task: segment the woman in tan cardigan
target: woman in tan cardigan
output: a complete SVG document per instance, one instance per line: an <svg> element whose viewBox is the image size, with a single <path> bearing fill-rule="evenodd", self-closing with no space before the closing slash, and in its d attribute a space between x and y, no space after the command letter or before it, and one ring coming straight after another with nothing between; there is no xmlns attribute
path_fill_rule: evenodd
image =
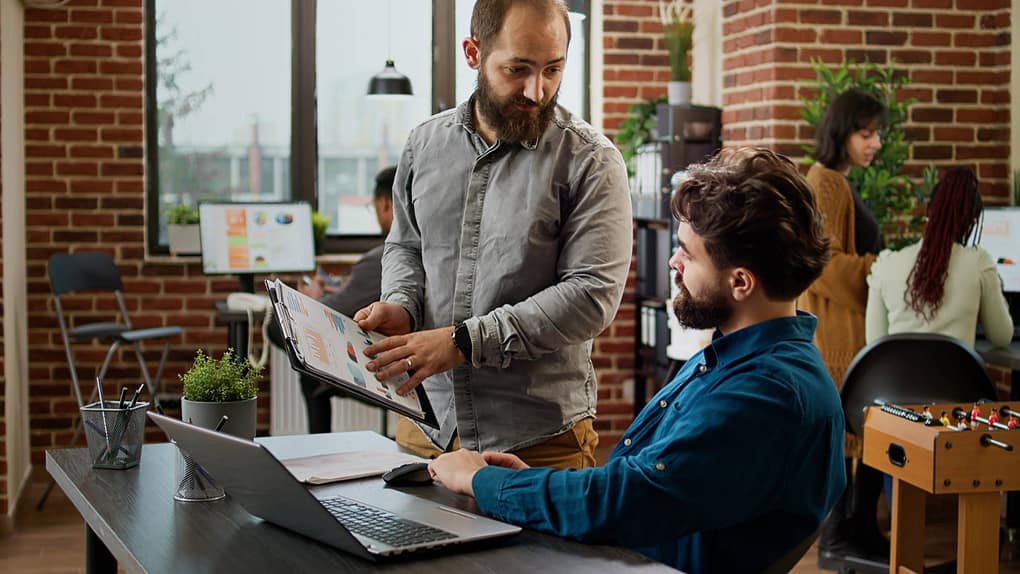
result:
<svg viewBox="0 0 1020 574"><path fill-rule="evenodd" d="M812 187L831 243L831 258L822 275L800 298L799 306L819 317L814 340L838 389L841 385L848 365L865 343L865 311L867 300L867 277L882 243L879 226L856 190L851 187L846 175L853 166L868 167L881 147L880 131L887 123L887 112L883 103L867 92L852 88L832 100L816 132L815 160L806 177ZM855 474L848 458L848 478L852 477L844 495L823 526L819 542L819 566L837 570L849 556L888 562L888 543L878 531L875 515L876 504L881 488L881 475L859 464ZM848 443L848 456L852 456L857 447Z"/></svg>

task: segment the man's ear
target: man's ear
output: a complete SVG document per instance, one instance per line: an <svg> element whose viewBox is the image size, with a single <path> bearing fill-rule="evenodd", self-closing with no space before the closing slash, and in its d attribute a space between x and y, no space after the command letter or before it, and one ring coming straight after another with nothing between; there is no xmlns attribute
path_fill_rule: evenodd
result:
<svg viewBox="0 0 1020 574"><path fill-rule="evenodd" d="M462 46L466 62L473 69L477 70L481 65L480 50L477 40L472 37L467 37L462 41Z"/></svg>
<svg viewBox="0 0 1020 574"><path fill-rule="evenodd" d="M735 301L743 301L747 299L756 291L758 284L756 275L748 269L743 267L735 267L730 271L729 278L729 283L731 290L731 295Z"/></svg>

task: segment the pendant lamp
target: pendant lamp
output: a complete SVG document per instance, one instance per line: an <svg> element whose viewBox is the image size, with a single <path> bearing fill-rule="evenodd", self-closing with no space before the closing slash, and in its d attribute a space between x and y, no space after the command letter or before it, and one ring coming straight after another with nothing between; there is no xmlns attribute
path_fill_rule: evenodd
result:
<svg viewBox="0 0 1020 574"><path fill-rule="evenodd" d="M372 77L368 87L368 96L409 96L413 95L410 79L396 70L391 54L389 25L391 25L390 12L390 1L387 0L387 28L386 32L387 38L387 59L383 70Z"/></svg>

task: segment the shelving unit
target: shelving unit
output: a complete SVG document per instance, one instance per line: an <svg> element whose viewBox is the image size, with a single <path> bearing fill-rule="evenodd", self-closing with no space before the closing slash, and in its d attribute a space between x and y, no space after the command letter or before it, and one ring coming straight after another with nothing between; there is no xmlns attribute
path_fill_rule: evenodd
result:
<svg viewBox="0 0 1020 574"><path fill-rule="evenodd" d="M701 106L672 106L661 103L657 109L657 132L653 145L643 149L641 154L656 154L657 157L638 159L638 169L654 170L654 173L639 173L635 179L644 185L632 190L636 239L635 339L634 416L640 412L647 400L686 358L669 352L672 331L669 324L669 315L672 311L672 276L667 262L675 248L676 224L670 209L673 175L691 164L701 162L712 156L721 146L721 109Z"/></svg>

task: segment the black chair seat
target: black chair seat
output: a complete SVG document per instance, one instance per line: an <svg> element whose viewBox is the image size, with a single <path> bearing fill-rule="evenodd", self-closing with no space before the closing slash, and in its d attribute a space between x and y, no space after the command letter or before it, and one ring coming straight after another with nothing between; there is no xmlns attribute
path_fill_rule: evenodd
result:
<svg viewBox="0 0 1020 574"><path fill-rule="evenodd" d="M153 328L124 331L120 334L120 338L128 342L133 342L146 340L163 339L175 337L182 333L182 328L175 326L167 326Z"/></svg>
<svg viewBox="0 0 1020 574"><path fill-rule="evenodd" d="M864 410L877 399L896 404L948 403L970 402L984 399L993 400L997 398L996 389L985 368L984 362L970 346L955 338L939 334L923 333L900 333L879 338L861 350L848 367L843 383L841 394L848 432L863 437Z"/></svg>
<svg viewBox="0 0 1020 574"><path fill-rule="evenodd" d="M128 327L122 323L114 322L98 322L84 325L71 329L70 334L71 338L77 342L92 339L114 339L120 337L124 332L128 331Z"/></svg>

